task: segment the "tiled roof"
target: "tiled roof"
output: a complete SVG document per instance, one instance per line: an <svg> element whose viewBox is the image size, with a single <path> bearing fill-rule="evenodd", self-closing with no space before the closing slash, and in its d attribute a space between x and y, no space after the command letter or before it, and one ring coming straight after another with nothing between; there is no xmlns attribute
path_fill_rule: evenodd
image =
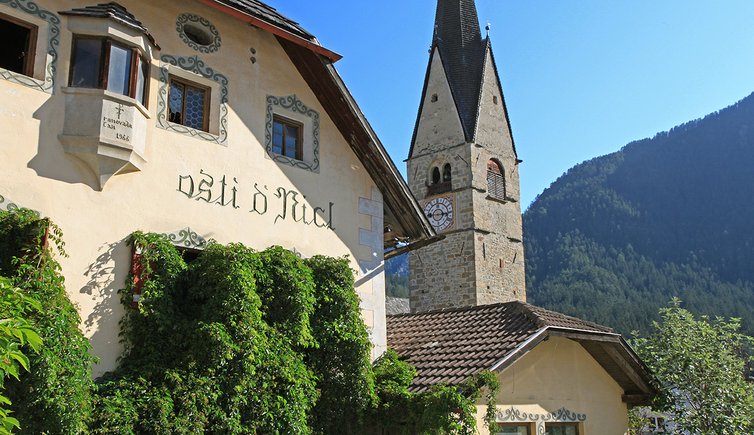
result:
<svg viewBox="0 0 754 435"><path fill-rule="evenodd" d="M147 36L154 45L156 45L154 40L147 29L140 21L123 6L115 2L110 2L79 8L75 8L68 11L61 11L60 15L81 16L112 19L141 32Z"/></svg>
<svg viewBox="0 0 754 435"><path fill-rule="evenodd" d="M435 23L435 28L433 44L438 47L453 96L456 102L461 121L467 141L473 141L478 116L487 44L482 39L474 0L438 0Z"/></svg>
<svg viewBox="0 0 754 435"><path fill-rule="evenodd" d="M316 38L304 29L296 22L280 14L276 9L257 0L215 0L216 2L242 11L252 16L296 35L312 42Z"/></svg>
<svg viewBox="0 0 754 435"><path fill-rule="evenodd" d="M412 391L421 392L438 383L459 384L469 377L482 371L491 369L494 365L545 327L574 329L591 333L612 333L612 329L520 302L511 302L491 305L437 311L417 314L406 314L387 317L388 345L417 369L417 375L411 387Z"/></svg>

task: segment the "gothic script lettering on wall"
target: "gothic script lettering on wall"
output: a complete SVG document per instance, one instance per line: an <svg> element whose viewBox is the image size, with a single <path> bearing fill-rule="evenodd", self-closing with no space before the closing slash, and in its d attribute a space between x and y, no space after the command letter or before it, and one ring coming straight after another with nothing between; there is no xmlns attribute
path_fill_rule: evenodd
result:
<svg viewBox="0 0 754 435"><path fill-rule="evenodd" d="M290 221L317 228L335 230L334 217L335 204L329 201L327 205L314 205L300 192L282 186L269 186L263 183L255 182L240 182L237 177L225 175L210 174L202 169L196 174L178 175L176 191L190 200L213 205L230 208L259 216L271 215L273 225L283 221Z"/></svg>

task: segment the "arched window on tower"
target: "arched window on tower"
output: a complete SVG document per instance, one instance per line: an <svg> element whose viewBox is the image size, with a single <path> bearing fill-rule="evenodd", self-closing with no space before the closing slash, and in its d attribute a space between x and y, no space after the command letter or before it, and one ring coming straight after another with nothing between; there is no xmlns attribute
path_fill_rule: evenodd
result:
<svg viewBox="0 0 754 435"><path fill-rule="evenodd" d="M452 173L450 164L446 164L442 167L442 171L440 170L440 166L433 166L430 173L430 182L428 186L427 196L435 195L452 190L452 183L451 181Z"/></svg>
<svg viewBox="0 0 754 435"><path fill-rule="evenodd" d="M432 170L432 185L436 185L440 183L441 180L440 171L438 167L434 167Z"/></svg>
<svg viewBox="0 0 754 435"><path fill-rule="evenodd" d="M490 159L487 164L487 183L488 187L487 190L490 197L501 200L506 200L506 193L505 174L502 165L497 161L493 159Z"/></svg>

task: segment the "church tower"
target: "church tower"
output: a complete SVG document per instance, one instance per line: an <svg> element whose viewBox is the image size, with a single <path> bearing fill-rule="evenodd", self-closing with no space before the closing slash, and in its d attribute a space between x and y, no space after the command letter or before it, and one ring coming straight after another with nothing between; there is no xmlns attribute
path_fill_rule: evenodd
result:
<svg viewBox="0 0 754 435"><path fill-rule="evenodd" d="M521 161L517 157L489 36L482 38L474 0L438 0L434 33L420 107L407 163L409 187L435 229L445 239L409 253L411 311L415 312L526 299L518 166Z"/></svg>

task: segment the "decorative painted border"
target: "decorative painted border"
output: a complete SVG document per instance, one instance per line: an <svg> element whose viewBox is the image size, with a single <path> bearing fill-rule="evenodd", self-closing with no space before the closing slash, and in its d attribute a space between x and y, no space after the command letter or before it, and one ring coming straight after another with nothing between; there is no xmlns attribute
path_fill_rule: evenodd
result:
<svg viewBox="0 0 754 435"><path fill-rule="evenodd" d="M9 199L7 199L2 195L0 195L0 211L3 211L10 212L18 210L20 207Z"/></svg>
<svg viewBox="0 0 754 435"><path fill-rule="evenodd" d="M216 52L220 48L222 41L220 34L216 27L208 20L198 15L187 13L183 13L178 16L176 22L176 29L180 38L191 48L201 53L211 53ZM195 24L209 32L215 37L212 43L208 45L201 45L191 40L186 34L183 27L188 23Z"/></svg>
<svg viewBox="0 0 754 435"><path fill-rule="evenodd" d="M60 42L60 26L61 21L59 16L54 13L42 8L31 0L0 0L0 4L6 4L13 8L44 20L49 23L47 58L44 80L40 80L0 68L0 78L25 86L43 91L50 94L54 93L54 82L58 57L57 48Z"/></svg>
<svg viewBox="0 0 754 435"><path fill-rule="evenodd" d="M319 135L320 125L318 112L308 107L294 95L281 97L271 96L267 96L267 109L265 129L265 141L266 151L273 161L314 172L319 172ZM277 107L285 109L302 114L311 118L313 126L312 132L313 161L309 163L272 152L272 134L274 110Z"/></svg>
<svg viewBox="0 0 754 435"><path fill-rule="evenodd" d="M163 233L173 245L185 248L200 250L206 249L207 244L207 240L192 230L188 226L184 229L175 231L171 233Z"/></svg>
<svg viewBox="0 0 754 435"><path fill-rule="evenodd" d="M157 125L158 127L192 137L219 144L225 145L227 141L228 90L229 81L226 76L217 72L196 56L190 57L183 57L164 54L160 57L162 64L160 70L160 84L158 96ZM167 116L168 105L169 71L171 65L215 81L220 85L219 136L179 124L169 122Z"/></svg>
<svg viewBox="0 0 754 435"><path fill-rule="evenodd" d="M579 413L569 410L564 407L557 410L551 413L541 414L523 412L513 406L507 409L496 411L496 422L536 423L537 429L537 435L545 435L545 422L572 423L580 423L586 421L588 415Z"/></svg>

